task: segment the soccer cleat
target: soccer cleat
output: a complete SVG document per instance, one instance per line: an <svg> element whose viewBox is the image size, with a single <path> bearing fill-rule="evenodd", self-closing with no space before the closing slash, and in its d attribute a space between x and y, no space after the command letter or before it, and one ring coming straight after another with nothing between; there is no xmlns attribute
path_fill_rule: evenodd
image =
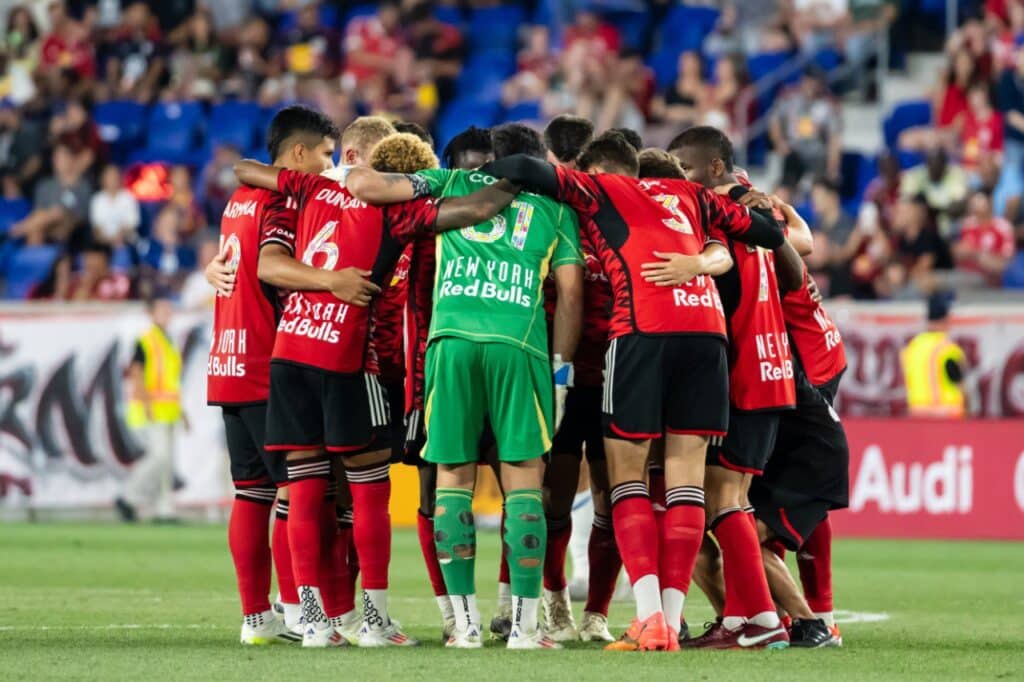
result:
<svg viewBox="0 0 1024 682"><path fill-rule="evenodd" d="M838 624L834 624L830 627L830 631L832 636L832 642L829 646L838 648L843 646L843 638L840 631Z"/></svg>
<svg viewBox="0 0 1024 682"><path fill-rule="evenodd" d="M246 645L263 646L277 643L296 642L302 640L302 632L297 633L288 628L283 621L276 617L271 610L264 613L246 617L243 621L240 637L241 644Z"/></svg>
<svg viewBox="0 0 1024 682"><path fill-rule="evenodd" d="M545 619L543 629L550 638L557 642L578 641L580 636L573 617L568 589L564 589L556 592L544 590L543 605Z"/></svg>
<svg viewBox="0 0 1024 682"><path fill-rule="evenodd" d="M681 648L701 648L716 649L731 648L734 644L734 637L738 635L739 630L731 631L725 628L722 624L722 620L720 617L714 621L705 624L706 629L703 634L695 638L689 638L679 642Z"/></svg>
<svg viewBox="0 0 1024 682"><path fill-rule="evenodd" d="M317 628L312 625L306 625L302 639L302 648L324 648L349 647L348 641L330 625L324 628Z"/></svg>
<svg viewBox="0 0 1024 682"><path fill-rule="evenodd" d="M339 633L352 645L359 645L360 631L363 624L363 620L355 609L349 612L340 616L336 616L329 619L331 624L335 629Z"/></svg>
<svg viewBox="0 0 1024 682"><path fill-rule="evenodd" d="M465 649L475 649L482 648L481 626L474 624L466 630L454 630L449 636L444 644L446 648Z"/></svg>
<svg viewBox="0 0 1024 682"><path fill-rule="evenodd" d="M522 632L517 629L513 629L510 633L506 647L509 649L518 649L522 650L531 649L563 649L562 645L547 636L541 628L538 628L531 633L526 633Z"/></svg>
<svg viewBox="0 0 1024 682"><path fill-rule="evenodd" d="M511 603L506 604L500 604L498 612L491 621L489 629L491 634L490 639L495 640L508 641L512 628L512 616Z"/></svg>
<svg viewBox="0 0 1024 682"><path fill-rule="evenodd" d="M683 618L680 628L678 632L678 641L681 645L685 641L691 639L691 636L687 622Z"/></svg>
<svg viewBox="0 0 1024 682"><path fill-rule="evenodd" d="M604 650L613 651L644 651L665 650L668 644L669 629L666 625L663 613L657 612L642 622L635 618L628 629L619 639L607 645Z"/></svg>
<svg viewBox="0 0 1024 682"><path fill-rule="evenodd" d="M670 626L667 627L668 633L667 643L664 651L675 652L680 651L681 648L679 642L679 634L675 629Z"/></svg>
<svg viewBox="0 0 1024 682"><path fill-rule="evenodd" d="M615 641L608 629L607 622L607 617L600 613L584 611L582 621L579 631L579 638L583 641L596 641L611 642Z"/></svg>
<svg viewBox="0 0 1024 682"><path fill-rule="evenodd" d="M137 520L137 513L135 507L122 497L115 498L114 505L116 510L121 520L126 523L135 523Z"/></svg>
<svg viewBox="0 0 1024 682"><path fill-rule="evenodd" d="M785 628L780 624L772 629L747 622L740 629L736 641L738 648L757 649L784 649L789 646L790 638Z"/></svg>
<svg viewBox="0 0 1024 682"><path fill-rule="evenodd" d="M790 646L802 648L817 648L833 646L833 640L832 633L822 619L794 619L789 632Z"/></svg>
<svg viewBox="0 0 1024 682"><path fill-rule="evenodd" d="M398 647L410 647L419 645L419 641L405 634L397 621L391 620L389 624L385 627L371 626L365 622L359 632L358 646L362 648Z"/></svg>

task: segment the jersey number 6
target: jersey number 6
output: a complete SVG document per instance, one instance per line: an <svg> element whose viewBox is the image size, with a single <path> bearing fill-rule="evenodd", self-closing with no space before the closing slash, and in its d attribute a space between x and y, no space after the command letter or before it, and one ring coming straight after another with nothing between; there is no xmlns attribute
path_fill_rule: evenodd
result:
<svg viewBox="0 0 1024 682"><path fill-rule="evenodd" d="M337 221L330 221L321 228L307 246L303 254L302 262L312 267L318 267L325 270L333 270L339 258L339 248L336 243L329 241L337 226ZM323 254L324 258L322 263L318 266L314 266L314 259L317 254Z"/></svg>

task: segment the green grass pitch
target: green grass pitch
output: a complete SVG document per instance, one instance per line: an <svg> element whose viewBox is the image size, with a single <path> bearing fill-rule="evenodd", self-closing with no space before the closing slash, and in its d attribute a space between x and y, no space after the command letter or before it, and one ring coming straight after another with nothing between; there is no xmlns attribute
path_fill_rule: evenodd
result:
<svg viewBox="0 0 1024 682"><path fill-rule="evenodd" d="M456 675L464 680L557 680L561 682L666 679L734 680L799 679L1023 679L1024 667L1024 544L840 540L834 551L837 608L861 614L886 614L888 620L842 624L846 645L842 650L763 652L698 652L635 654L605 653L596 645L577 644L562 652L508 652L493 644L477 652L447 651L440 648L437 609L427 583L414 532L396 531L392 564L392 613L425 643L420 649L304 651L291 645L243 649L237 642L240 620L224 526L167 527L64 524L0 524L0 679L153 680L432 680ZM482 611L487 619L493 608L498 542L495 534L482 535L477 574ZM686 615L697 627L711 613L696 587ZM617 634L629 618L630 606L617 602L610 617Z"/></svg>

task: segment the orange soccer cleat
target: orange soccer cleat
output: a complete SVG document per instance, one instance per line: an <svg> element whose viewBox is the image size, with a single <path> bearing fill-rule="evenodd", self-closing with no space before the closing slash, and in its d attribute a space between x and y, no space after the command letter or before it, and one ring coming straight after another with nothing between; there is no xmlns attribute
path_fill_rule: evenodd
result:
<svg viewBox="0 0 1024 682"><path fill-rule="evenodd" d="M607 645L604 650L613 651L643 651L666 650L669 644L670 633L665 621L663 613L659 612L642 621L634 619L627 631L618 640Z"/></svg>

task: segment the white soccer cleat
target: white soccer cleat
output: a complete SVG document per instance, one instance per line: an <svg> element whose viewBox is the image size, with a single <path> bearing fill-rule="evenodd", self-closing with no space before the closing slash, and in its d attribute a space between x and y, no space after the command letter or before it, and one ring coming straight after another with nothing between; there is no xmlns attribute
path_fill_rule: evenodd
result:
<svg viewBox="0 0 1024 682"><path fill-rule="evenodd" d="M328 620L337 632L343 636L351 645L359 645L359 638L363 620L356 610L353 610L348 613L333 617Z"/></svg>
<svg viewBox="0 0 1024 682"><path fill-rule="evenodd" d="M531 633L522 632L517 628L513 628L506 645L508 649L526 650L545 649L563 649L562 645L552 639L539 627Z"/></svg>
<svg viewBox="0 0 1024 682"><path fill-rule="evenodd" d="M363 648L399 647L410 647L419 645L419 641L405 634L397 621L392 620L387 626L382 627L370 625L364 622L359 632L358 645Z"/></svg>
<svg viewBox="0 0 1024 682"><path fill-rule="evenodd" d="M296 633L291 630L271 610L258 614L248 616L244 619L241 627L240 640L241 644L246 645L262 646L279 643L296 642L302 639L301 633Z"/></svg>
<svg viewBox="0 0 1024 682"><path fill-rule="evenodd" d="M610 642L615 641L615 639L608 630L607 617L599 613L584 611L582 621L579 631L579 636L582 641L589 642L597 641Z"/></svg>
<svg viewBox="0 0 1024 682"><path fill-rule="evenodd" d="M312 625L306 625L304 631L302 641L302 648L324 648L349 647L348 641L330 625L323 628L318 628Z"/></svg>
<svg viewBox="0 0 1024 682"><path fill-rule="evenodd" d="M445 648L460 649L477 649L482 648L481 626L473 624L466 630L460 630L456 629L450 634L445 643Z"/></svg>
<svg viewBox="0 0 1024 682"><path fill-rule="evenodd" d="M572 612L568 589L563 589L555 592L544 590L543 595L544 623L544 630L551 639L556 642L579 641L579 635Z"/></svg>

